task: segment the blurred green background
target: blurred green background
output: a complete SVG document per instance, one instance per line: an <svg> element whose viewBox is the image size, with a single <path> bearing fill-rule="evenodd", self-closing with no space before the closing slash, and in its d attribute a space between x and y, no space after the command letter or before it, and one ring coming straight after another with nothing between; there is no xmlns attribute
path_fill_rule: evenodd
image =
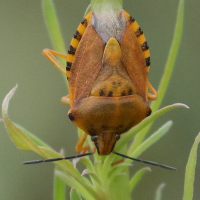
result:
<svg viewBox="0 0 200 200"><path fill-rule="evenodd" d="M74 155L77 138L77 129L69 120L67 116L68 106L62 105L60 101L61 97L67 94L67 89L61 74L41 53L44 48L52 48L44 22L41 7L41 1L14 0L4 1L0 0L0 7L0 101L2 102L6 95L18 82L19 86L15 95L10 103L9 112L11 120L21 125L33 133L58 151L63 147L66 155ZM173 120L174 124L167 135L145 152L140 158L155 161L177 167L178 171L174 172L152 167L152 172L147 174L137 187L133 194L136 200L153 200L156 188L162 182L166 183L162 200L182 200L185 168L190 149L200 128L199 115L200 111L199 100L200 70L199 63L200 41L199 37L200 33L199 18L200 1L194 0L185 2L185 10L184 31L180 50L177 59L176 64L165 99L162 106L179 102L187 104L191 109L177 109L168 113L157 120L150 132L155 131L168 120ZM31 152L22 151L16 148L7 135L4 125L0 123L0 200L37 200L41 199L46 200L52 199L53 185L53 164L46 164L27 166L22 165L23 161L39 159L39 156ZM171 43L177 14L178 0L149 1L145 0L124 0L124 9L135 18L143 30L150 47L151 59L151 66L149 78L152 85L157 89L165 64ZM86 0L54 0L67 49L76 29L90 1ZM198 188L200 181L200 164L197 164L194 196L194 200L198 200L200 195ZM130 169L132 173L145 164L135 163Z"/></svg>

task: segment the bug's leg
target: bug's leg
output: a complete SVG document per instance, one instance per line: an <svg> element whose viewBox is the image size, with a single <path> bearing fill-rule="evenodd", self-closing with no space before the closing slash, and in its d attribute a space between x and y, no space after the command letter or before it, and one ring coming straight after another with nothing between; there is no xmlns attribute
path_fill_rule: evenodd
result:
<svg viewBox="0 0 200 200"><path fill-rule="evenodd" d="M85 150L85 151L89 149L89 145L87 145L83 146L84 143L87 137L87 134L83 131L80 136L75 148L76 148L76 152L78 152L78 153L84 150Z"/></svg>
<svg viewBox="0 0 200 200"><path fill-rule="evenodd" d="M124 162L124 158L123 158L120 160L116 161L111 164L111 166L113 166L121 163Z"/></svg>
<svg viewBox="0 0 200 200"><path fill-rule="evenodd" d="M153 86L148 82L148 87L152 93L149 93L147 94L148 100L156 100L157 99L157 91L153 88ZM152 94L152 93L154 93Z"/></svg>
<svg viewBox="0 0 200 200"><path fill-rule="evenodd" d="M62 97L61 101L64 105L65 104L69 105L70 104L70 100L69 95L65 95L67 96Z"/></svg>
<svg viewBox="0 0 200 200"><path fill-rule="evenodd" d="M67 55L61 53L48 49L44 49L43 51L43 55L45 55L48 60L59 70L63 73L66 74L66 68L57 60L55 56L57 56L67 59Z"/></svg>

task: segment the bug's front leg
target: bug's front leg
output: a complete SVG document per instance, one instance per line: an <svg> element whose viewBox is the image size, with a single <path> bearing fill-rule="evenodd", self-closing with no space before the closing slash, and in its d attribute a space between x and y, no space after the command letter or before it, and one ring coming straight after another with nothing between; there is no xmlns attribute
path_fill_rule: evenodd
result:
<svg viewBox="0 0 200 200"><path fill-rule="evenodd" d="M148 87L152 93L149 93L147 94L148 100L156 100L157 99L157 91L153 88L153 86L148 82ZM154 93L152 94L152 93Z"/></svg>
<svg viewBox="0 0 200 200"><path fill-rule="evenodd" d="M51 50L46 48L46 49L43 50L43 55L45 55L48 60L59 70L63 73L66 74L66 69L58 60L55 56L57 56L67 59L67 55Z"/></svg>
<svg viewBox="0 0 200 200"><path fill-rule="evenodd" d="M83 146L84 143L87 137L87 134L83 131L80 136L75 148L76 148L76 152L78 152L78 153L84 150L85 150L85 151L89 149L89 145L87 145Z"/></svg>

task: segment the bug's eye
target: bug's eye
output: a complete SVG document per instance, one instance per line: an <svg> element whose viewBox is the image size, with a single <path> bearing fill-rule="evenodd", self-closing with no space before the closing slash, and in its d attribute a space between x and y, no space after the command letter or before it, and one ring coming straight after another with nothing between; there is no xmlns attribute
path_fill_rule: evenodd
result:
<svg viewBox="0 0 200 200"><path fill-rule="evenodd" d="M91 139L93 142L97 142L98 136L92 136Z"/></svg>
<svg viewBox="0 0 200 200"><path fill-rule="evenodd" d="M116 140L117 142L120 138L120 135L117 134L116 136Z"/></svg>

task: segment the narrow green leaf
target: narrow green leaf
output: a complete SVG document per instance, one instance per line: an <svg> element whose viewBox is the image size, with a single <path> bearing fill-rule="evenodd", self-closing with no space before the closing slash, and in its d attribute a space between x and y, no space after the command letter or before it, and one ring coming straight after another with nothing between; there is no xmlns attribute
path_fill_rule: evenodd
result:
<svg viewBox="0 0 200 200"><path fill-rule="evenodd" d="M121 157L112 153L113 154L111 154L105 158L104 162L103 162L98 174L102 180L103 185L106 190L108 191L108 195L107 199L111 199L120 200L122 199L122 197L127 200L131 198L130 195L130 193L127 193L127 189L129 186L128 180L129 182L129 176L128 165L123 165L123 167L119 167L120 170L114 170L114 172L113 172L111 177L110 175L111 171L118 165L114 166L111 166L111 164L115 161L121 160ZM120 152L124 153L127 152L127 146L125 146L121 148ZM109 175L109 179L108 177Z"/></svg>
<svg viewBox="0 0 200 200"><path fill-rule="evenodd" d="M17 84L6 96L3 101L2 108L2 115L7 131L8 132L11 139L15 144L18 148L25 150L31 150L35 152L40 155L45 157L45 155L33 141L27 136L18 128L9 120L8 113L8 108L10 99L11 99L15 92L18 86Z"/></svg>
<svg viewBox="0 0 200 200"><path fill-rule="evenodd" d="M93 164L89 159L90 158L84 158L84 157L79 161L84 164L87 168L88 169L93 172L95 171Z"/></svg>
<svg viewBox="0 0 200 200"><path fill-rule="evenodd" d="M81 162L86 166L89 171L95 174L96 175L90 175L89 173L91 180L91 181L95 189L95 191L102 192L102 186L101 186L102 184L100 178L99 179L100 175L99 177L96 173L95 167L94 169L93 163L89 160L90 159L85 157L81 159L80 162ZM95 176L97 177L93 177L94 176ZM97 181L96 179L97 178Z"/></svg>
<svg viewBox="0 0 200 200"><path fill-rule="evenodd" d="M83 170L83 171L81 175L83 176L85 175L89 175L100 185L102 185L101 180L95 172L88 170L90 169L87 169Z"/></svg>
<svg viewBox="0 0 200 200"><path fill-rule="evenodd" d="M107 176L108 176L110 170L111 171L116 167L114 166L111 167L111 166L113 162L121 160L121 156L120 158L118 155L111 153L113 154L108 155L103 163L103 165L102 172L103 172L107 171L108 173L108 175L107 173L103 173L103 175L102 175L104 180L108 178ZM123 153L125 153L126 154L128 150L127 149L127 145L124 145L124 146L120 148L120 152ZM126 189L128 188L124 187L120 190L126 191ZM120 168L120 166L118 170L115 171L118 173L118 171ZM114 173L112 176L113 176L116 174ZM126 168L125 166L124 164L124 168ZM123 169L122 167L121 169ZM120 171L121 173L121 170Z"/></svg>
<svg viewBox="0 0 200 200"><path fill-rule="evenodd" d="M113 153L108 156L106 156L106 158L103 163L102 167L102 171L99 175L101 178L104 186L105 185L107 186L103 188L107 188L109 195L107 199L113 199L117 200L126 199L126 200L131 199L130 193L127 192L127 188L129 187L129 174L128 165L127 165L123 163L121 168L119 163L119 167L116 171L115 169L118 164L113 166L111 165L113 162L121 160L121 157ZM122 153L126 153L127 151L127 146L125 146L120 149L121 154ZM110 174L113 170L112 176L110 176ZM109 179L108 177L109 175Z"/></svg>
<svg viewBox="0 0 200 200"><path fill-rule="evenodd" d="M4 122L5 125L11 139L15 144L17 147L23 150L29 150L33 151L41 156L45 158L52 158L63 157L58 153L49 148L46 148L47 145L37 138L32 136L31 136L37 143L41 145L42 146L37 146L36 143L31 140L32 139L27 136L29 135L28 131L22 132L27 129L21 128L19 129L15 124L10 121L8 115L8 110L9 102L12 97L14 94L17 88L17 86L15 86L7 95L4 100L2 106L2 114ZM66 172L72 176L83 185L85 184L84 180L81 176L77 169L74 168L72 163L66 160L62 160L64 161L55 162L53 163L60 167Z"/></svg>
<svg viewBox="0 0 200 200"><path fill-rule="evenodd" d="M157 141L163 136L164 136L165 133L170 129L172 125L172 121L168 121L168 122L164 124L161 128L157 129L159 130L157 131L147 139L135 150L133 152L129 151L128 154L131 157L137 158L135 157L137 157L143 152ZM130 160L127 160L125 161L129 163L133 161Z"/></svg>
<svg viewBox="0 0 200 200"><path fill-rule="evenodd" d="M66 185L64 181L54 172L54 200L65 200L66 198ZM57 171L57 168L56 169Z"/></svg>
<svg viewBox="0 0 200 200"><path fill-rule="evenodd" d="M94 188L88 187L87 189L81 184L76 181L72 177L65 174L60 171L56 170L56 175L60 177L65 183L66 184L71 187L75 187L78 192L83 198L93 200L100 200L99 197L93 189Z"/></svg>
<svg viewBox="0 0 200 200"><path fill-rule="evenodd" d="M69 175L73 177L75 182L76 181L79 182L84 187L86 187L86 189L89 189L85 183L84 179L83 178L80 174L78 170L75 168L74 167L72 163L70 161L66 160L61 160L63 161L56 161L52 163L55 164L57 166ZM56 158L63 157L63 156L56 152L50 149L43 147L39 147L41 151L42 150L45 154L47 159L48 158ZM43 163L46 164L48 163Z"/></svg>
<svg viewBox="0 0 200 200"><path fill-rule="evenodd" d="M57 16L54 5L52 0L42 0L42 8L44 16L45 21L47 26L48 32L50 36L50 38L52 42L54 50L55 50L62 53L66 54L65 45L61 32ZM64 62L63 64L65 64Z"/></svg>
<svg viewBox="0 0 200 200"><path fill-rule="evenodd" d="M139 182L146 172L150 172L152 170L148 167L144 167L146 168L140 169L140 170L135 173L137 174L133 174L135 175L130 179L129 184L129 188L131 193L133 191L135 187Z"/></svg>
<svg viewBox="0 0 200 200"><path fill-rule="evenodd" d="M53 45L53 50L65 54L67 54L65 47L65 43L62 36L61 31L58 20L55 8L52 0L42 0L42 8L45 21L50 38ZM59 62L64 66L66 65L66 59L59 57L58 58ZM66 85L68 85L68 83L65 75L63 74L62 74L64 78Z"/></svg>
<svg viewBox="0 0 200 200"><path fill-rule="evenodd" d="M174 35L171 47L169 52L168 59L166 64L164 73L161 80L158 91L158 97L156 101L152 102L151 106L152 110L152 111L156 111L159 107L164 97L169 84L170 79L174 68L179 48L180 48L181 40L183 32L184 11L184 0L180 0L179 3L177 14L177 16L175 28Z"/></svg>
<svg viewBox="0 0 200 200"><path fill-rule="evenodd" d="M112 167L108 174L108 178L111 179L113 179L111 178L115 176L113 175L120 173L124 168L125 167L131 167L132 165L133 164L122 162L124 163L117 164L113 166Z"/></svg>
<svg viewBox="0 0 200 200"><path fill-rule="evenodd" d="M198 145L200 141L200 133L199 133L195 140L195 141L191 150L190 153L188 161L186 168L185 178L184 191L183 200L192 200L193 198L194 183L195 177L195 171L197 155L197 151Z"/></svg>
<svg viewBox="0 0 200 200"><path fill-rule="evenodd" d="M95 190L94 187L90 180L87 178L83 176L82 176L84 180L88 187L90 187L94 189L95 192L96 191L97 194L97 191Z"/></svg>
<svg viewBox="0 0 200 200"><path fill-rule="evenodd" d="M45 143L35 136L30 132L23 127L15 123L13 123L22 133L26 135L38 146L45 147L51 149L52 149L50 146Z"/></svg>
<svg viewBox="0 0 200 200"><path fill-rule="evenodd" d="M181 103L177 103L165 107L155 112L150 116L146 118L136 126L133 128L127 133L123 135L122 136L122 137L118 142L116 146L116 147L118 151L118 147L121 148L125 145L137 134L143 129L151 123L156 119L162 115L168 112L173 109L181 107L186 108L190 108L186 105ZM133 151L136 148L141 144L142 140L140 142L140 140L138 141L134 141L131 146L129 151Z"/></svg>
<svg viewBox="0 0 200 200"><path fill-rule="evenodd" d="M116 174L111 180L112 180L109 186L109 197L106 199L113 200L123 200L121 199L127 200L131 200L131 198L128 187L129 187L128 176L128 168L125 168L122 173ZM126 191L120 189L123 187L126 187ZM110 179L108 180L110 181Z"/></svg>
<svg viewBox="0 0 200 200"><path fill-rule="evenodd" d="M163 183L159 185L156 191L155 198L155 200L161 200L162 192L163 188L164 190L165 184L166 183Z"/></svg>
<svg viewBox="0 0 200 200"><path fill-rule="evenodd" d="M152 102L151 107L151 108L153 112L159 109L160 106L165 95L173 70L177 56L180 45L181 40L183 31L183 27L184 11L184 0L180 0L179 3L177 14L177 18L175 28L174 35L168 58L163 75L159 86L158 93L158 97L156 101ZM136 143L140 144L143 140L150 129L153 123L154 122L152 122L141 131L135 138Z"/></svg>
<svg viewBox="0 0 200 200"><path fill-rule="evenodd" d="M75 188L71 188L70 195L70 200L82 200L81 196L79 194Z"/></svg>

